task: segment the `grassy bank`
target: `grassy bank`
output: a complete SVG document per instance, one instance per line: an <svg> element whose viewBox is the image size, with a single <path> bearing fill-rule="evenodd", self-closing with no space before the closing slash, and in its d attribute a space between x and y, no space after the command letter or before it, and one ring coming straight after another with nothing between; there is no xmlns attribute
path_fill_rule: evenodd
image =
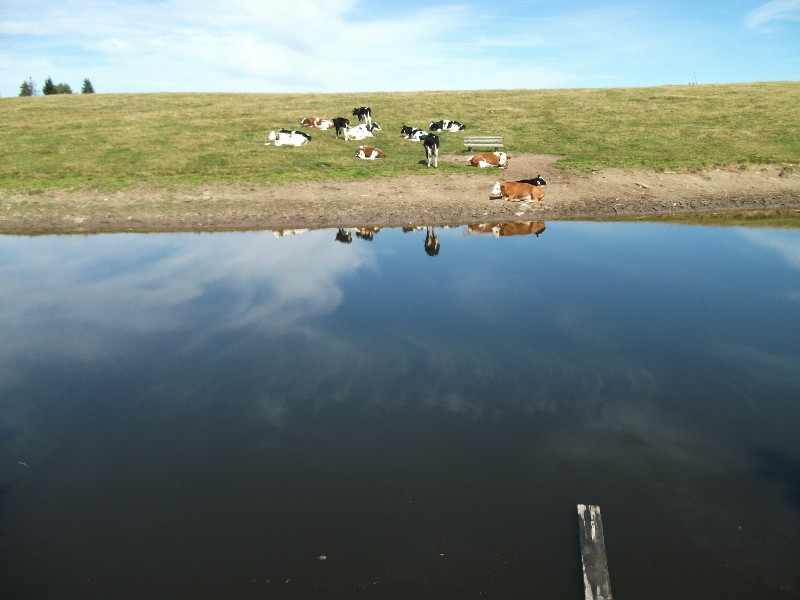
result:
<svg viewBox="0 0 800 600"><path fill-rule="evenodd" d="M213 181L261 182L365 177L425 171L421 145L404 140L398 130L406 124L424 128L439 118L454 118L467 124L466 133L442 133L442 152L467 153L460 142L464 134L503 134L508 152L563 155L563 168L585 170L606 166L672 170L694 169L734 163L777 163L793 170L800 159L800 82L765 83L641 88L344 94L194 94L68 95L0 99L0 190L32 193L51 188L73 189L94 188L113 190L142 184L162 188ZM336 140L333 132L310 131L313 141L300 148L265 146L270 129L297 128L304 116L349 117L354 106L371 105L374 118L384 129L370 142L387 152L385 161L359 161L352 156L359 143ZM441 162L439 172L465 168Z"/></svg>

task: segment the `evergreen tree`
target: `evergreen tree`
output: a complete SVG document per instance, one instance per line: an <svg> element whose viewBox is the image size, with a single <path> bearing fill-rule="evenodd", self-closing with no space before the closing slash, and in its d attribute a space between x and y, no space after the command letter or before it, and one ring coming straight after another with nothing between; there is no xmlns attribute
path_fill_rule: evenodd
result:
<svg viewBox="0 0 800 600"><path fill-rule="evenodd" d="M30 76L27 80L23 81L20 88L20 92L19 96L32 96L36 95L37 91L35 82Z"/></svg>
<svg viewBox="0 0 800 600"><path fill-rule="evenodd" d="M52 95L56 93L55 85L50 77L47 77L43 86L42 91L43 95Z"/></svg>
<svg viewBox="0 0 800 600"><path fill-rule="evenodd" d="M81 92L83 94L91 94L95 93L92 85L89 79L87 78L88 79L84 79L83 86Z"/></svg>

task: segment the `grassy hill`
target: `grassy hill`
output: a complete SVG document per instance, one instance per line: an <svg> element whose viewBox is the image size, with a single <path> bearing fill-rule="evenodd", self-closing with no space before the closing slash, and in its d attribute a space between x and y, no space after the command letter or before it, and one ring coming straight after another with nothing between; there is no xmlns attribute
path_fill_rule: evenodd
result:
<svg viewBox="0 0 800 600"><path fill-rule="evenodd" d="M423 128L444 117L466 123L466 132L441 134L442 153L468 153L460 141L465 134L504 135L507 152L563 155L562 168L585 170L606 166L670 170L693 169L736 163L778 163L792 170L800 161L800 81L743 84L670 86L643 88L340 94L122 94L66 95L0 99L0 185L1 189L34 193L45 188L89 188L116 189L144 184L163 188L214 181L241 181L258 182L355 178L431 171L419 162L425 157L421 145L403 139L399 129L406 124ZM353 107L369 105L383 130L366 142L338 141L332 131L303 130L312 134L312 142L300 148L265 146L270 129L297 128L303 116L351 117ZM353 155L359 143L369 143L386 151L387 159L373 162L357 160ZM439 172L454 172L467 167L440 162Z"/></svg>

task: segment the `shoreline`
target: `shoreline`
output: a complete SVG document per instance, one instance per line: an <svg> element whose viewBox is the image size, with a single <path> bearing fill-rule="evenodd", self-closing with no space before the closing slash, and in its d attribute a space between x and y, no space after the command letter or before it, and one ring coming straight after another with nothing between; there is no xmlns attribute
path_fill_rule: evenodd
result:
<svg viewBox="0 0 800 600"><path fill-rule="evenodd" d="M57 190L37 195L0 195L0 233L18 234L318 229L348 227L381 227L436 226L559 220L611 220L684 215L755 211L800 214L800 172L789 171L777 165L752 165L710 169L700 173L655 172L629 169L606 169L589 174L564 172L553 166L558 157L541 155L517 155L510 157L508 169L464 169L464 173L442 173L431 170L418 174L353 181L345 180L272 184L216 184L168 190L141 188L108 194L96 191L78 192ZM495 181L525 179L541 174L548 181L542 202L510 202L488 197ZM464 156L450 155L439 160L465 164Z"/></svg>

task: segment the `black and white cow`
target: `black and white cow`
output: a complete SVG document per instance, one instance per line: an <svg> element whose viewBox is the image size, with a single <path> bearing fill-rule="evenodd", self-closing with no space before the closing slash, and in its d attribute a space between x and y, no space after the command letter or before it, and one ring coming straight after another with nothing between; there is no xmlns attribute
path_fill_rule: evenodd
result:
<svg viewBox="0 0 800 600"><path fill-rule="evenodd" d="M364 123L368 125L372 123L371 111L371 107L358 107L353 109L352 115L358 118L359 123Z"/></svg>
<svg viewBox="0 0 800 600"><path fill-rule="evenodd" d="M344 136L345 141L350 139L355 140L362 140L368 137L374 137L374 131L378 131L381 130L380 126L376 123L370 125L362 124L345 129Z"/></svg>
<svg viewBox="0 0 800 600"><path fill-rule="evenodd" d="M401 129L401 133L406 137L404 138L414 141L421 141L424 137L428 135L428 132L422 130L415 127L407 126L403 126Z"/></svg>
<svg viewBox="0 0 800 600"><path fill-rule="evenodd" d="M440 121L431 123L429 127L431 131L445 131L454 132L461 131L465 129L465 125L464 125L457 121L447 120L440 120Z"/></svg>
<svg viewBox="0 0 800 600"><path fill-rule="evenodd" d="M332 120L335 130L337 139L340 133L345 133L349 126L349 119L342 117L337 117Z"/></svg>
<svg viewBox="0 0 800 600"><path fill-rule="evenodd" d="M438 158L440 142L437 135L430 133L424 137L423 142L426 154L426 164L430 168L432 160L434 168L438 168Z"/></svg>
<svg viewBox="0 0 800 600"><path fill-rule="evenodd" d="M547 185L547 181L538 174L535 178L523 180L518 180L519 183L526 183L537 186L542 186Z"/></svg>
<svg viewBox="0 0 800 600"><path fill-rule="evenodd" d="M268 138L275 146L288 145L299 146L305 144L311 140L311 136L306 133L294 130L282 129L278 131L271 131Z"/></svg>

